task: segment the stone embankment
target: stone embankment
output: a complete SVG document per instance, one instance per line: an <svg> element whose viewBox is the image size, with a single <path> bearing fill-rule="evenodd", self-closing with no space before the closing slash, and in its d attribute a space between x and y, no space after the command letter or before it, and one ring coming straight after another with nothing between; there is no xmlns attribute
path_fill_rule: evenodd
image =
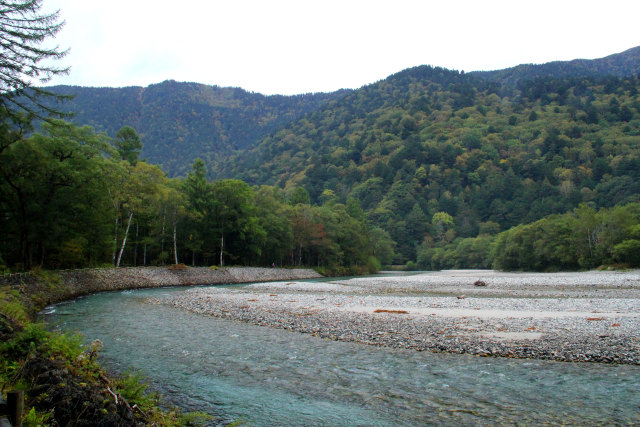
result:
<svg viewBox="0 0 640 427"><path fill-rule="evenodd" d="M312 269L293 269L246 267L225 267L221 268L195 267L176 269L164 267L131 267L127 268L115 268L72 270L60 271L46 275L28 274L2 277L2 283L18 289L38 306L43 306L71 299L75 297L99 292L142 288L245 283L318 278L322 276Z"/></svg>

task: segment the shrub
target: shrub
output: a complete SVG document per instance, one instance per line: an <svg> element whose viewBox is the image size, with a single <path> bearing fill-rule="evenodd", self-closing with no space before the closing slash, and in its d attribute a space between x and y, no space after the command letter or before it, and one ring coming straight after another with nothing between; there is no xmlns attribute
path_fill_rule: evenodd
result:
<svg viewBox="0 0 640 427"><path fill-rule="evenodd" d="M618 262L625 263L632 267L640 267L640 240L630 239L631 240L626 240L614 246L612 251L613 259Z"/></svg>
<svg viewBox="0 0 640 427"><path fill-rule="evenodd" d="M418 265L414 262L412 261L408 261L405 266L404 270L407 271L415 271L418 269Z"/></svg>
<svg viewBox="0 0 640 427"><path fill-rule="evenodd" d="M373 274L378 272L381 268L381 264L379 260L375 257L371 255L368 259L366 267L369 274Z"/></svg>

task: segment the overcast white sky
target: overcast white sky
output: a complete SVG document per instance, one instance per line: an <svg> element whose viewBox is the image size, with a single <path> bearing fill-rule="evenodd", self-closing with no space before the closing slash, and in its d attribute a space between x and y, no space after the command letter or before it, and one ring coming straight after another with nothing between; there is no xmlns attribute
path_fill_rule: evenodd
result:
<svg viewBox="0 0 640 427"><path fill-rule="evenodd" d="M439 0L435 1L399 0L183 0L179 1L151 0L44 0L44 11L60 10L66 26L56 39L56 43L71 50L63 64L71 66L70 76L56 78L51 84L118 87L135 85L144 86L169 79L236 87L265 94L291 94L333 91L342 88L357 88L407 68L425 64L466 71L500 69L524 63L539 63L580 58L599 58L640 45L640 0L578 0Z"/></svg>

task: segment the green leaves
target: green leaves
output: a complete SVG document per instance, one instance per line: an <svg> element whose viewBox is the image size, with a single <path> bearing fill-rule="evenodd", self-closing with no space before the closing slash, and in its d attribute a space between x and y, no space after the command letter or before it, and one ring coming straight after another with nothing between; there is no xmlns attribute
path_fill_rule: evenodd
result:
<svg viewBox="0 0 640 427"><path fill-rule="evenodd" d="M105 232L100 225L104 207L103 190L105 183L101 165L109 160L102 156L109 152L109 144L103 135L95 134L90 127L79 128L62 122L43 124L43 134L36 133L28 139L21 139L12 144L0 154L0 191L2 198L0 204L5 215L0 221L5 231L4 240L8 245L4 256L13 262L19 261L26 269L37 263L42 263L46 256L54 266L73 266L84 265L90 257L96 254L96 248L100 239L95 233ZM87 249L87 242L92 242L93 249Z"/></svg>
<svg viewBox="0 0 640 427"><path fill-rule="evenodd" d="M134 129L130 126L125 126L116 133L114 144L121 158L126 161L135 166L143 146L140 138Z"/></svg>
<svg viewBox="0 0 640 427"><path fill-rule="evenodd" d="M90 129L54 123L26 140L6 122L0 131L2 213L0 223L6 231L0 257L10 267L23 268L38 264L57 267L101 263L121 251L123 265L188 261L192 264L301 264L345 267L368 264L372 255L384 264L419 260L425 265L466 264L488 264L483 238L508 229L494 242L505 250L495 258L503 268L587 268L626 257L628 243L613 251L628 238L622 238L629 219L616 213L603 223L599 209L636 202L640 191L640 157L637 126L640 116L637 79L572 79L524 85L521 93L507 91L460 74L427 67L396 75L350 94L284 128L273 132L255 150L232 160L221 156L214 171L216 176L235 176L278 186L255 188L240 180L209 181L211 157L195 161L188 176L169 185L163 171L138 159L141 140L131 126L121 127L114 147L106 136ZM166 88L175 91L179 85L168 83L145 94L158 101ZM577 208L575 220L562 214L588 202L595 212ZM229 107L237 98L226 97L217 107ZM193 87L192 97L199 100L200 88Z"/></svg>

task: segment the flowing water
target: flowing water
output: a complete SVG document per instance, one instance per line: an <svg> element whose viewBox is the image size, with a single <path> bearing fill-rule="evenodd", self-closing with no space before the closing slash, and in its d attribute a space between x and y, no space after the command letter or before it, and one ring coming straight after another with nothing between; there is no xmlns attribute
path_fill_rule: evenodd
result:
<svg viewBox="0 0 640 427"><path fill-rule="evenodd" d="M579 425L640 425L640 367L489 358L388 349L358 344L328 341L307 335L194 314L178 309L146 302L146 298L184 292L185 287L97 294L47 308L44 318L57 330L81 332L87 340L100 339L105 344L100 356L107 367L120 372L132 369L141 372L168 401L187 410L200 410L215 415L219 424L239 419L250 425L365 425L369 426L442 424L479 425L493 424L520 425L562 424Z"/></svg>

